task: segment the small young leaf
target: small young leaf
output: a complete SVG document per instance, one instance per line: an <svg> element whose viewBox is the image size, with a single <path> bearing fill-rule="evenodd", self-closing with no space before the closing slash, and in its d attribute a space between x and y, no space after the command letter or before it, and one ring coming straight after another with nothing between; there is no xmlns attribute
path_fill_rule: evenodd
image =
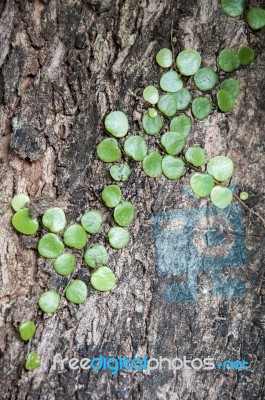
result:
<svg viewBox="0 0 265 400"><path fill-rule="evenodd" d="M156 109L154 108L150 108L149 107L148 112L149 117L153 118L157 117L158 113Z"/></svg>
<svg viewBox="0 0 265 400"><path fill-rule="evenodd" d="M105 119L104 124L107 131L114 136L118 138L124 137L128 132L129 128L128 120L126 115L121 111L112 111L114 112L109 113Z"/></svg>
<svg viewBox="0 0 265 400"><path fill-rule="evenodd" d="M181 133L175 132L167 132L162 135L161 140L161 144L165 150L169 155L175 155L181 152L185 145L185 139Z"/></svg>
<svg viewBox="0 0 265 400"><path fill-rule="evenodd" d="M218 76L216 72L212 69L210 68L200 68L196 73L194 76L194 81L197 88L202 91L208 91L213 89L218 82Z"/></svg>
<svg viewBox="0 0 265 400"><path fill-rule="evenodd" d="M193 192L198 196L203 198L209 195L214 185L214 180L212 176L204 173L198 173L196 172L191 176L190 181L190 185Z"/></svg>
<svg viewBox="0 0 265 400"><path fill-rule="evenodd" d="M116 278L114 274L111 270L110 268L103 266L97 269L91 276L90 282L93 287L97 290L102 292L109 291L115 286L116 282Z"/></svg>
<svg viewBox="0 0 265 400"><path fill-rule="evenodd" d="M183 88L183 83L177 72L173 71L169 71L165 73L164 73L161 78L160 81L160 88L166 92L176 92Z"/></svg>
<svg viewBox="0 0 265 400"><path fill-rule="evenodd" d="M147 114L145 114L142 121L144 130L148 135L155 136L159 134L162 128L164 123L163 118L159 115L158 115L155 117L150 117L147 112Z"/></svg>
<svg viewBox="0 0 265 400"><path fill-rule="evenodd" d="M101 161L106 162L106 163L118 161L120 159L121 153L117 140L113 138L106 138L101 141L97 147L97 155Z"/></svg>
<svg viewBox="0 0 265 400"><path fill-rule="evenodd" d="M217 181L222 182L228 181L232 176L233 174L234 169L233 162L229 157L225 156L217 156L212 158L209 162L207 166L207 172L214 177Z"/></svg>
<svg viewBox="0 0 265 400"><path fill-rule="evenodd" d="M156 178L160 176L162 172L162 157L158 152L154 151L153 151L146 156L143 161L143 169L146 174L147 175L153 178Z"/></svg>
<svg viewBox="0 0 265 400"><path fill-rule="evenodd" d="M248 199L249 195L248 192L241 192L240 195L240 199L244 201Z"/></svg>
<svg viewBox="0 0 265 400"><path fill-rule="evenodd" d="M170 50L166 48L162 48L157 54L156 56L156 60L159 66L163 67L164 68L169 68L172 64L173 61L172 54L171 50Z"/></svg>
<svg viewBox="0 0 265 400"><path fill-rule="evenodd" d="M204 165L205 161L205 150L199 147L189 147L186 152L185 155L186 160L191 164L196 167L198 167Z"/></svg>
<svg viewBox="0 0 265 400"><path fill-rule="evenodd" d="M184 175L185 171L185 165L182 159L171 155L167 155L163 157L162 164L162 170L165 177L171 180L175 180L180 178L180 177Z"/></svg>
<svg viewBox="0 0 265 400"><path fill-rule="evenodd" d="M25 364L25 369L32 371L36 369L40 366L41 363L38 356L36 352L30 352L27 357Z"/></svg>
<svg viewBox="0 0 265 400"><path fill-rule="evenodd" d="M136 136L131 136L127 138L124 144L124 150L126 154L134 160L137 161L142 161L146 155L147 153L147 145L145 140L142 136L134 135Z"/></svg>
<svg viewBox="0 0 265 400"><path fill-rule="evenodd" d="M195 118L199 120L203 120L207 118L212 112L212 102L209 98L201 96L193 100L192 105L192 112Z"/></svg>
<svg viewBox="0 0 265 400"><path fill-rule="evenodd" d="M180 52L177 57L176 62L177 67L182 75L189 76L194 75L197 71L199 68L201 64L201 58L200 54L196 51L194 50L186 50L181 52Z"/></svg>
<svg viewBox="0 0 265 400"><path fill-rule="evenodd" d="M210 195L212 203L217 207L221 209L224 209L229 206L232 201L233 197L233 195L232 191L228 188L221 186L215 186L212 190Z"/></svg>
<svg viewBox="0 0 265 400"><path fill-rule="evenodd" d="M112 208L116 207L116 206L121 200L122 195L121 190L118 185L107 185L102 192L101 196L103 201L107 207Z"/></svg>

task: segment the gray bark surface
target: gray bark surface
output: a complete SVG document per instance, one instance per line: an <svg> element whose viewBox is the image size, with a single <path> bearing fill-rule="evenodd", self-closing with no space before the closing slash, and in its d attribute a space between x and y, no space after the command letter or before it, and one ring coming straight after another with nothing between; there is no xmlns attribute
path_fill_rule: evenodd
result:
<svg viewBox="0 0 265 400"><path fill-rule="evenodd" d="M235 48L247 43L247 34L243 18L231 19L223 13L217 0L144 0L140 1L90 0L7 0L0 3L0 110L1 248L0 381L0 399L86 399L237 400L261 400L265 398L264 297L264 230L258 220L242 210L244 229L238 233L244 236L249 259L247 264L238 268L226 267L225 278L241 279L246 285L246 295L240 298L212 297L212 270L198 271L198 300L191 302L164 302L163 295L166 286L178 282L179 276L162 276L158 275L151 218L154 212L193 208L208 205L207 200L197 201L181 189L187 185L189 174L179 182L171 182L163 178L153 180L144 175L139 164L131 162L132 174L128 183L122 185L123 197L136 205L136 217L129 229L133 238L129 246L122 251L110 250L110 266L119 279L112 293L100 293L91 289L87 302L79 307L64 301L59 311L52 317L44 317L36 304L40 295L49 287L61 293L67 282L52 271L51 262L38 257L36 246L39 236L24 237L13 230L10 223L12 213L10 202L14 194L24 191L30 195L32 212L38 215L49 205L59 205L66 211L69 224L78 221L87 208L98 208L104 213L106 220L99 240L107 244L106 232L113 223L110 214L98 198L105 185L112 182L106 165L95 157L95 146L105 135L101 125L104 117L110 110L123 109L130 121L130 133L139 133L141 116L146 107L128 94L129 89L140 95L145 85L158 83L161 71L155 63L155 54L161 47L170 47L171 21L177 41L174 52L192 47L201 52L204 64L215 68L217 52L224 47ZM225 153L234 160L236 166L233 182L250 193L249 205L264 216L264 55L265 29L249 35L257 59L247 68L243 68L230 75L238 78L241 88L236 108L228 115L216 111L204 122L195 121L187 143L205 146L208 158ZM107 371L52 369L52 361L56 353L63 358L138 356L179 358L212 357L219 359L245 359L251 364L248 371L174 371L165 369L148 373L122 371L113 376ZM29 344L22 342L16 332L20 323L29 319L37 321L37 333ZM28 351L37 351L41 358L41 367L32 373L24 371L24 362ZM79 265L75 276L88 282L90 273L82 260L82 252L78 253ZM149 148L157 148L158 139L150 138ZM251 5L265 6L263 2L252 0Z"/></svg>

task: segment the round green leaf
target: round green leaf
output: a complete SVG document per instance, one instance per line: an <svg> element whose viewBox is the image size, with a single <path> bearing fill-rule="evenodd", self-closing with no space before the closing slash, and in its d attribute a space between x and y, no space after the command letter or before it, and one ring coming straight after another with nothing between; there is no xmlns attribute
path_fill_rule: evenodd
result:
<svg viewBox="0 0 265 400"><path fill-rule="evenodd" d="M248 65L254 60L255 56L253 49L247 46L241 46L238 52L240 63L240 64L244 66Z"/></svg>
<svg viewBox="0 0 265 400"><path fill-rule="evenodd" d="M214 185L214 180L212 176L204 173L199 173L195 172L191 177L190 180L190 185L192 190L197 196L201 197L205 197L209 195Z"/></svg>
<svg viewBox="0 0 265 400"><path fill-rule="evenodd" d="M73 273L76 261L75 257L73 254L69 253L64 253L62 254L54 260L53 267L58 274L63 276L67 276Z"/></svg>
<svg viewBox="0 0 265 400"><path fill-rule="evenodd" d="M14 211L18 211L24 207L30 200L29 196L28 196L24 194L18 194L14 196L11 201L11 205Z"/></svg>
<svg viewBox="0 0 265 400"><path fill-rule="evenodd" d="M228 92L235 98L238 96L240 89L240 88L239 84L237 80L233 78L228 78L230 79L225 79L221 84L220 88L223 89Z"/></svg>
<svg viewBox="0 0 265 400"><path fill-rule="evenodd" d="M31 217L29 208L25 208L18 211L13 215L12 220L12 224L15 229L19 232L26 235L31 235L37 232L39 226L38 222L36 218Z"/></svg>
<svg viewBox="0 0 265 400"><path fill-rule="evenodd" d="M143 117L142 124L143 122L143 128L145 132L149 135L154 136L160 133L164 123L163 118L159 115L158 115L155 117L150 117L147 112Z"/></svg>
<svg viewBox="0 0 265 400"><path fill-rule="evenodd" d="M129 177L131 173L131 169L129 165L126 163L122 164L114 165L110 168L110 174L113 179L117 181L121 181L123 182L128 181Z"/></svg>
<svg viewBox="0 0 265 400"><path fill-rule="evenodd" d="M159 100L157 106L160 111L161 112L168 117L174 116L176 113L177 109L177 105L173 95L169 94L165 94L167 95L162 95Z"/></svg>
<svg viewBox="0 0 265 400"><path fill-rule="evenodd" d="M257 7L254 7L250 9L247 14L247 22L251 29L256 30L263 28L265 25L265 9Z"/></svg>
<svg viewBox="0 0 265 400"><path fill-rule="evenodd" d="M209 98L201 96L193 100L192 105L192 112L195 118L199 120L203 120L207 118L212 112L212 102Z"/></svg>
<svg viewBox="0 0 265 400"><path fill-rule="evenodd" d="M221 0L221 6L224 12L231 17L237 17L243 14L245 6L245 0Z"/></svg>
<svg viewBox="0 0 265 400"><path fill-rule="evenodd" d="M131 136L127 138L124 144L124 150L126 154L134 160L137 161L142 161L145 156L146 156L147 152L147 145L145 139L140 136L136 135L135 136Z"/></svg>
<svg viewBox="0 0 265 400"><path fill-rule="evenodd" d="M177 72L173 71L168 71L162 75L160 81L160 85L161 89L167 92L176 92L183 88L183 83Z"/></svg>
<svg viewBox="0 0 265 400"><path fill-rule="evenodd" d="M109 291L115 286L116 282L116 278L113 272L112 272L110 268L103 266L101 267L100 267L94 272L93 273L90 280L91 285L97 290L102 292Z"/></svg>
<svg viewBox="0 0 265 400"><path fill-rule="evenodd" d="M36 352L30 352L27 357L25 364L25 369L32 371L36 369L40 366L41 363L38 356Z"/></svg>
<svg viewBox="0 0 265 400"><path fill-rule="evenodd" d="M185 155L186 160L191 164L196 167L197 167L201 166L205 164L205 150L199 147L189 147L186 152Z"/></svg>
<svg viewBox="0 0 265 400"><path fill-rule="evenodd" d="M156 60L159 66L164 67L162 68L167 68L171 66L173 61L172 54L171 50L167 49L168 48L163 48L157 53L156 58Z"/></svg>
<svg viewBox="0 0 265 400"><path fill-rule="evenodd" d="M87 234L85 230L81 225L77 224L73 224L66 229L63 236L65 244L69 247L74 248L79 250L83 248L86 244L88 240L88 238Z"/></svg>
<svg viewBox="0 0 265 400"><path fill-rule="evenodd" d="M107 207L112 208L114 208L121 200L122 195L121 190L118 185L107 185L102 192L101 196L103 201Z"/></svg>
<svg viewBox="0 0 265 400"><path fill-rule="evenodd" d="M225 72L230 72L236 70L240 65L240 60L237 52L233 50L229 49L224 49L219 53L218 60L218 64L221 69Z"/></svg>
<svg viewBox="0 0 265 400"><path fill-rule="evenodd" d="M184 88L182 88L182 89L175 93L171 93L174 98L176 103L177 109L178 111L183 110L187 108L190 103L192 99L192 96L188 89Z"/></svg>
<svg viewBox="0 0 265 400"><path fill-rule="evenodd" d="M86 263L89 267L93 268L97 268L97 267L106 265L108 261L108 254L104 246L100 244L95 244L86 251L84 257Z"/></svg>
<svg viewBox="0 0 265 400"><path fill-rule="evenodd" d="M196 73L194 76L194 81L197 88L202 91L208 91L213 89L218 82L218 76L216 72L211 68L200 68Z"/></svg>
<svg viewBox="0 0 265 400"><path fill-rule="evenodd" d="M217 93L217 97L218 105L219 109L224 112L228 112L232 110L234 108L235 104L235 97L229 92L223 89L220 89Z"/></svg>
<svg viewBox="0 0 265 400"><path fill-rule="evenodd" d="M89 211L84 214L81 219L81 224L86 231L91 234L97 234L101 229L103 223L103 219L102 215L99 211L93 210L91 211Z"/></svg>
<svg viewBox="0 0 265 400"><path fill-rule="evenodd" d="M153 178L156 178L160 176L162 172L162 157L158 152L154 151L153 151L146 156L143 161L143 169L145 173L149 176Z"/></svg>
<svg viewBox="0 0 265 400"><path fill-rule="evenodd" d="M212 190L210 195L212 203L217 207L221 209L223 209L229 206L232 201L233 197L233 195L232 191L228 188L221 186L215 186Z"/></svg>
<svg viewBox="0 0 265 400"><path fill-rule="evenodd" d="M210 160L207 166L207 172L215 178L213 179L215 179L220 182L224 182L228 180L232 177L234 169L233 162L229 157L225 156L216 156Z"/></svg>
<svg viewBox="0 0 265 400"><path fill-rule="evenodd" d="M101 161L109 163L110 162L114 162L119 160L121 155L121 153L117 140L113 138L106 138L101 141L97 147L97 155Z"/></svg>
<svg viewBox="0 0 265 400"><path fill-rule="evenodd" d="M185 139L181 133L175 132L167 132L162 135L161 140L161 144L167 153L171 155L175 155L181 152L184 147L185 143Z"/></svg>
<svg viewBox="0 0 265 400"><path fill-rule="evenodd" d="M123 201L115 207L114 212L114 216L115 222L119 225L123 227L127 226L132 222L134 215L134 207L132 203L128 201Z"/></svg>
<svg viewBox="0 0 265 400"><path fill-rule="evenodd" d="M124 137L127 133L129 129L129 126L127 116L121 111L114 111L107 115L105 119L104 124L107 131L114 136L118 138Z"/></svg>
<svg viewBox="0 0 265 400"><path fill-rule="evenodd" d="M115 248L116 249L121 249L125 247L129 242L130 240L130 236L129 232L125 229L120 227L112 227L108 232L108 239L111 247Z"/></svg>
<svg viewBox="0 0 265 400"><path fill-rule="evenodd" d="M52 232L57 233L61 231L65 228L66 224L66 219L64 211L60 208L57 207L53 207L45 211L45 212L42 218L42 222L44 226Z"/></svg>
<svg viewBox="0 0 265 400"><path fill-rule="evenodd" d="M240 195L240 199L244 201L248 199L249 195L247 192L241 192Z"/></svg>
<svg viewBox="0 0 265 400"><path fill-rule="evenodd" d="M148 112L149 117L153 118L157 117L158 113L156 109L154 108L150 108L149 107Z"/></svg>
<svg viewBox="0 0 265 400"><path fill-rule="evenodd" d="M31 339L34 335L36 330L36 326L35 326L34 322L30 321L27 321L21 324L20 325L18 329L19 329L20 336L22 340L27 341Z"/></svg>
<svg viewBox="0 0 265 400"><path fill-rule="evenodd" d="M145 88L143 92L143 97L145 101L153 105L157 103L159 99L159 94L158 90L155 86L151 85Z"/></svg>
<svg viewBox="0 0 265 400"><path fill-rule="evenodd" d="M190 133L192 128L191 119L187 116L184 113L173 118L170 123L170 131L172 132L176 132L181 133L184 138L186 138Z"/></svg>
<svg viewBox="0 0 265 400"><path fill-rule="evenodd" d="M174 157L170 155L165 155L167 156L163 157L162 164L162 171L166 178L173 180L178 179L185 174L185 165L182 159L177 157Z"/></svg>
<svg viewBox="0 0 265 400"><path fill-rule="evenodd" d="M197 51L193 50L186 50L179 53L176 60L176 64L181 74L186 76L190 76L195 74L199 68L201 64L201 57L199 53Z"/></svg>
<svg viewBox="0 0 265 400"><path fill-rule="evenodd" d="M65 292L65 297L66 295L67 300L75 304L82 304L86 301L88 294L87 286L86 285L83 281L76 279L71 282L67 288Z"/></svg>
<svg viewBox="0 0 265 400"><path fill-rule="evenodd" d="M50 290L51 291L47 291L42 294L38 302L38 304L41 310L46 313L49 314L53 313L59 308L60 302L60 296L57 292Z"/></svg>
<svg viewBox="0 0 265 400"><path fill-rule="evenodd" d="M56 235L53 233L48 233L43 236L40 240L38 244L38 250L39 254L43 256L45 258L50 258L48 259L56 258L63 253L64 249L64 245L60 238Z"/></svg>

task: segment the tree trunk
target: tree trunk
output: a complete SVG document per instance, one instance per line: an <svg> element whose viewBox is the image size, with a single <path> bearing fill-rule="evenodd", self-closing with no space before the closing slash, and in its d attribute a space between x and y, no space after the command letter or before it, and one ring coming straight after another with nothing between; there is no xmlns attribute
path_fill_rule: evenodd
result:
<svg viewBox="0 0 265 400"><path fill-rule="evenodd" d="M147 178L138 163L130 162L132 172L129 182L121 185L123 197L135 204L137 212L130 229L132 236L131 244L120 252L109 248L110 260L109 265L118 277L116 288L112 292L100 293L90 288L87 302L79 307L64 300L58 312L49 318L37 308L38 297L49 287L62 293L69 279L56 276L50 262L38 257L36 244L40 236L24 237L12 230L10 201L15 193L26 193L30 196L32 213L39 215L47 206L58 205L64 209L69 223L77 222L87 209L96 208L103 212L106 219L103 231L98 240L107 245L107 231L113 224L110 214L98 197L105 185L112 182L107 165L98 160L95 154L95 146L105 135L102 126L103 117L112 110L121 109L128 115L131 133L139 132L141 116L146 107L129 94L129 90L140 95L147 84L158 84L161 70L155 63L155 54L162 47L170 47L171 23L176 37L175 52L192 47L200 52L205 66L216 67L216 55L223 47L236 48L247 43L246 25L242 18L230 18L221 11L219 1L153 0L27 0L3 0L0 5L0 60L1 146L0 151L1 173L1 333L0 338L1 360L1 399L101 399L260 400L265 398L264 363L264 289L262 259L264 248L264 232L258 220L235 203L228 211L216 211L207 200L198 201L188 190L189 173L180 181ZM250 192L248 205L264 215L264 38L264 29L249 36L257 59L247 68L243 68L230 75L238 78L241 88L236 108L227 115L216 110L205 122L194 121L188 144L205 146L208 158L225 153L235 161L234 184ZM108 357L189 358L214 358L215 362L227 360L247 360L249 370L197 370L193 368L177 370L165 368L148 372L123 370L115 374L100 370L71 369L68 362L53 368L55 354L59 359ZM203 232L220 222L227 242L222 245L205 247ZM30 343L22 342L17 332L18 325L29 318L37 323L37 333ZM28 351L36 351L41 359L41 366L33 372L26 372L23 365ZM81 252L77 252L80 261L75 276L88 283L90 272L84 265ZM150 138L148 147L155 148L158 139ZM251 1L252 5L262 6L262 1Z"/></svg>

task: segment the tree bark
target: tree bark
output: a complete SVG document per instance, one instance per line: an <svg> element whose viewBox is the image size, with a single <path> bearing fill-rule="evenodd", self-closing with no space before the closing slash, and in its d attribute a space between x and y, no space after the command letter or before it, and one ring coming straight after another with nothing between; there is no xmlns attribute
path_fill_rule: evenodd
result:
<svg viewBox="0 0 265 400"><path fill-rule="evenodd" d="M141 131L140 119L146 107L129 94L129 90L140 95L148 84L158 84L161 70L155 63L155 54L162 47L169 47L172 22L176 39L175 52L192 47L200 52L205 66L216 67L216 55L223 47L236 48L247 43L248 36L243 18L230 18L222 12L218 1L154 0L131 1L103 0L5 0L0 3L0 56L1 208L1 316L0 348L1 360L1 399L100 399L261 400L265 398L264 299L264 231L259 221L243 209L241 226L240 206L236 206L235 217L223 214L228 221L238 224L232 234L238 242L237 250L223 265L218 254L215 264L204 268L204 255L191 256L191 269L176 273L160 272L159 240L166 240L159 228L159 215L164 222L184 218L184 225L189 219L189 231L182 230L178 242L170 247L167 262L173 264L191 249L184 247L184 235L192 235L196 226L193 218L208 218L209 200L196 200L187 189L189 174L180 181L172 182L162 178L154 180L145 176L139 164L130 162L132 172L129 182L122 185L123 197L135 204L137 212L130 229L132 236L131 244L122 251L109 250L111 268L118 277L117 287L110 293L100 293L90 288L87 302L79 307L64 300L59 311L51 317L44 316L36 305L39 297L48 287L62 292L68 280L55 275L50 262L38 257L36 246L40 234L30 238L17 234L11 227L12 210L9 203L15 193L27 193L31 199L30 209L38 216L48 205L58 205L66 211L69 224L79 220L86 209L95 208L102 210L106 220L99 240L107 245L107 230L114 224L110 214L98 198L105 185L111 183L107 165L98 160L95 154L95 146L105 135L102 126L103 117L112 110L121 109L129 116L131 134ZM249 35L257 59L248 67L231 74L239 80L241 89L236 108L227 115L216 110L205 122L194 121L188 144L205 146L208 158L225 153L233 159L236 167L233 183L251 194L248 205L264 216L264 29ZM65 368L51 368L56 354L65 359L89 357L136 357L201 358L212 357L218 361L243 359L250 363L248 371L196 371L192 369L176 371L164 369L148 373L124 371L111 375L110 371L72 370L66 363ZM245 285L245 290L238 296L219 290L215 275L219 266L224 279L236 279ZM37 323L37 334L28 344L21 341L17 332L18 325L29 318ZM41 366L35 372L25 372L24 363L28 351L36 351L41 359ZM173 286L185 281L192 286L190 300L179 298ZM81 252L77 252L78 266L75 276L88 283L90 272L84 265ZM149 148L156 148L158 141L151 137ZM250 1L251 5L262 6L262 1ZM173 210L175 214L157 214ZM167 232L176 232L169 225Z"/></svg>

